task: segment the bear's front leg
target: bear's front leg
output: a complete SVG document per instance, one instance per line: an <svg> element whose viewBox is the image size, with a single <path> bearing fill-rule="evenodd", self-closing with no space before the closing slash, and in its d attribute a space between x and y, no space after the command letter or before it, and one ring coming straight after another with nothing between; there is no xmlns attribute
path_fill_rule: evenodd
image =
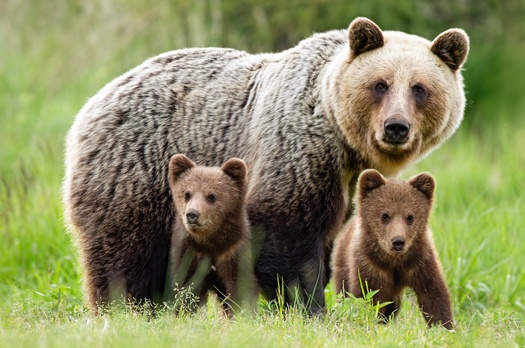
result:
<svg viewBox="0 0 525 348"><path fill-rule="evenodd" d="M401 296L399 295L392 298L394 299L383 299L378 296L374 296L374 304L381 304L386 302L390 302L379 309L379 313L378 314L380 322L385 323L391 319L395 319L398 315L401 304Z"/></svg>
<svg viewBox="0 0 525 348"><path fill-rule="evenodd" d="M426 270L421 272L421 275L417 281L415 281L412 287L416 294L418 303L422 313L426 321L429 326L441 324L448 330L454 330L454 324L452 314L451 301L447 286L440 269L437 263L433 262L431 266Z"/></svg>
<svg viewBox="0 0 525 348"><path fill-rule="evenodd" d="M372 304L376 306L384 305L378 310L378 318L381 323L387 323L394 315L394 318L398 314L402 299L402 288L395 285L388 273L380 272L373 268L368 267L367 263L361 263L358 269L353 269L352 277L351 290L352 294L356 297L368 298L368 293L376 291L378 292L373 295Z"/></svg>
<svg viewBox="0 0 525 348"><path fill-rule="evenodd" d="M165 292L165 299L175 302L175 312L185 311L194 312L206 302L207 294L216 277L212 271L211 259L208 255L204 255L197 253L184 242L176 243L172 247L172 252L170 256L169 275L167 282L171 286L167 286Z"/></svg>
<svg viewBox="0 0 525 348"><path fill-rule="evenodd" d="M216 270L219 284L223 285L224 291L217 291L217 294L222 303L226 314L230 317L240 310L252 311L256 309L257 303L257 299L256 282L253 270L253 266L249 246L241 250L238 254L229 259L225 259L221 260L216 263Z"/></svg>

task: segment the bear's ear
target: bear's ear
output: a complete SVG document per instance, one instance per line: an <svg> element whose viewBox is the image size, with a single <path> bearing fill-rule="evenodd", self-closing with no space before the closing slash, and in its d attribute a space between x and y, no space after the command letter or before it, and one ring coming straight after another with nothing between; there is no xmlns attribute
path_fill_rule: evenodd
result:
<svg viewBox="0 0 525 348"><path fill-rule="evenodd" d="M226 174L231 177L234 181L244 183L245 177L246 179L247 169L246 165L244 161L238 158L231 158L226 162L222 165L221 170Z"/></svg>
<svg viewBox="0 0 525 348"><path fill-rule="evenodd" d="M362 53L384 46L384 39L382 31L375 23L368 19L363 17L358 17L351 22L348 30L350 50L350 59L353 59Z"/></svg>
<svg viewBox="0 0 525 348"><path fill-rule="evenodd" d="M176 154L171 157L169 164L169 175L170 183L174 183L181 174L190 169L196 166L196 164L183 154Z"/></svg>
<svg viewBox="0 0 525 348"><path fill-rule="evenodd" d="M361 197L365 197L372 191L378 188L386 183L385 179L377 170L373 169L367 169L360 174L358 181L359 193Z"/></svg>
<svg viewBox="0 0 525 348"><path fill-rule="evenodd" d="M424 194L426 198L430 201L432 200L435 187L435 180L431 174L427 173L422 173L414 177L409 180L409 184Z"/></svg>
<svg viewBox="0 0 525 348"><path fill-rule="evenodd" d="M469 39L465 31L461 29L449 29L436 37L432 43L431 52L438 56L453 72L461 68L466 59L469 49Z"/></svg>

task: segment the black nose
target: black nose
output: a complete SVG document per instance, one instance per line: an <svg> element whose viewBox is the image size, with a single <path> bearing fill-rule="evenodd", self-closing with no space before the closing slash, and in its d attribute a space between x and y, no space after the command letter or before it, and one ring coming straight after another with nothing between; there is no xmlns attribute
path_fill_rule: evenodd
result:
<svg viewBox="0 0 525 348"><path fill-rule="evenodd" d="M199 212L194 209L190 209L186 214L186 216L188 224L196 224L200 215Z"/></svg>
<svg viewBox="0 0 525 348"><path fill-rule="evenodd" d="M398 236L399 237L395 237L391 240L392 244L392 247L394 251L398 251L398 252L403 250L405 243L405 238Z"/></svg>
<svg viewBox="0 0 525 348"><path fill-rule="evenodd" d="M410 128L410 126L408 122L402 119L398 118L390 118L385 121L384 125L385 133L385 140L389 142L396 143L403 143L407 140Z"/></svg>

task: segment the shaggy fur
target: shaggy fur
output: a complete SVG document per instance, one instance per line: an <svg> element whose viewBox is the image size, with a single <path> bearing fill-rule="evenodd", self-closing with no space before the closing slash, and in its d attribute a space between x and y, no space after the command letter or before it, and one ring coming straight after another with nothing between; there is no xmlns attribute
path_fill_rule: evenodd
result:
<svg viewBox="0 0 525 348"><path fill-rule="evenodd" d="M230 159L220 167L206 167L198 166L184 155L178 154L172 157L169 166L169 179L177 214L172 240L171 261L173 280L169 283L175 288L191 286L202 304L209 290L214 291L222 302L227 312L231 314L237 306L254 308L256 299L256 285L251 254L249 223L245 207L247 167L242 160L235 158Z"/></svg>
<svg viewBox="0 0 525 348"><path fill-rule="evenodd" d="M173 51L152 58L111 82L86 103L78 115L67 137L64 191L65 214L80 251L87 302L94 311L114 294L128 294L137 299L162 300L175 213L168 182L168 162L173 154L184 153L198 163L209 166L219 165L231 157L243 158L249 169L247 208L254 240L262 240L255 268L256 275L265 295L275 298L280 278L290 288L298 288L315 313L324 309L324 287L330 276L329 264L332 241L351 212L349 203L359 173L366 168L375 168L387 175L394 174L410 162L424 155L451 136L461 122L465 101L460 71L468 53L468 37L461 29L450 29L431 42L419 37L399 32L383 31L367 18L356 18L348 29L315 34L282 53L252 55L231 49L213 48L196 48Z"/></svg>
<svg viewBox="0 0 525 348"><path fill-rule="evenodd" d="M398 179L387 180L376 170L366 170L360 175L356 202L357 212L335 244L334 259L333 263L335 287L337 292L351 293L356 297L363 297L362 285L366 282L370 291L380 290L374 297L374 302L384 303L388 301L392 303L380 309L380 313L385 320L392 314L397 315L400 306L404 288L409 287L414 289L422 312L429 326L440 323L447 329L453 329L452 311L450 298L439 260L428 225L429 216L431 211L435 184L432 175L423 173L406 182Z"/></svg>

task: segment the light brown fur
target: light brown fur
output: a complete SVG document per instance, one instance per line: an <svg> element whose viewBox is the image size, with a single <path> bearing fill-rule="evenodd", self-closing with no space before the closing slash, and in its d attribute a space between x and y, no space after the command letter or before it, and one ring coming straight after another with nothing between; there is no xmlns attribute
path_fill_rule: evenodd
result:
<svg viewBox="0 0 525 348"><path fill-rule="evenodd" d="M453 329L453 322L450 298L439 260L428 225L429 215L431 211L435 184L432 176L424 172L407 182L397 179L387 180L376 170L366 170L359 177L356 200L357 212L336 242L333 258L334 281L337 292L351 293L356 297L363 297L362 285L366 282L370 291L380 290L374 297L374 303L393 302L380 309L380 313L384 319L397 315L400 306L404 288L409 287L414 289L422 312L429 325L441 323L447 329Z"/></svg>
<svg viewBox="0 0 525 348"><path fill-rule="evenodd" d="M333 110L336 120L345 136L359 154L368 160L369 167L374 168L386 175L395 174L409 163L434 148L457 129L462 119L452 116L464 108L465 100L462 94L463 82L459 69L465 60L468 49L465 33L460 29L449 29L430 42L417 36L395 31L382 32L376 25L356 19L349 27L350 33L357 32L359 28L367 34L350 36L348 50L342 50L328 67L329 71L324 91L327 108ZM407 138L402 143L394 144L385 140L385 125L388 119L396 119L404 121L410 128ZM383 95L378 96L374 89L381 82L386 88ZM451 47L450 40L456 44L453 55L444 49ZM354 117L342 117L338 115L345 115L349 109ZM341 80L332 79L331 76L341 76ZM341 83L341 81L352 81L352 83Z"/></svg>
<svg viewBox="0 0 525 348"><path fill-rule="evenodd" d="M250 233L245 204L247 167L244 162L237 158L232 158L219 167L198 166L184 155L178 154L171 158L169 166L169 179L177 215L173 232L171 254L172 279L169 283L175 288L191 287L202 303L209 291L214 291L222 302L227 313L232 314L237 307L254 309L256 297L256 285L251 254Z"/></svg>

